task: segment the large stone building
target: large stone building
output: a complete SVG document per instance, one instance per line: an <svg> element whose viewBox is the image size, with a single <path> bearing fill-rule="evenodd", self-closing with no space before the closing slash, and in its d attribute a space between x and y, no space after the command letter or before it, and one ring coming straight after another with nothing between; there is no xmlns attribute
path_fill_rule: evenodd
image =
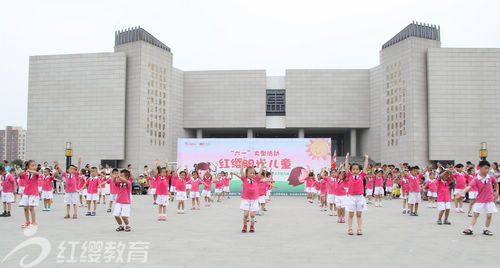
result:
<svg viewBox="0 0 500 268"><path fill-rule="evenodd" d="M25 161L26 159L26 131L22 127L16 126L7 126L5 130L0 130L0 159L10 161L18 159Z"/></svg>
<svg viewBox="0 0 500 268"><path fill-rule="evenodd" d="M173 67L173 55L170 48L140 27L115 32L115 52L48 56L31 56L30 63L28 114L28 157L40 161L56 159L63 160L65 143L72 142L75 155L83 157L85 161L96 164L103 160L115 160L120 167L130 163L136 167L150 163L157 158L176 159L177 138L208 137L332 137L332 148L341 156L350 151L353 156L368 151L372 160L385 163L408 162L423 165L433 161L445 160L463 161L477 159L480 142L488 142L491 158L500 158L499 114L500 74L500 48L441 48L439 26L411 23L382 46L379 65L370 69L352 70L325 69L287 70L284 76L266 76L266 70L183 71Z"/></svg>

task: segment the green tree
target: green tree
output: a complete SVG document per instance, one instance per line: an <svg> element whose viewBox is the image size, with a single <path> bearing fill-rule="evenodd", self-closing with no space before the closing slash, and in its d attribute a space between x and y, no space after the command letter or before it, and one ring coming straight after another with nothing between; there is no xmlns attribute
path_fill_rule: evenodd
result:
<svg viewBox="0 0 500 268"><path fill-rule="evenodd" d="M14 159L16 160L12 160L9 164L12 166L16 165L17 164L19 166L23 166L24 162L20 159Z"/></svg>

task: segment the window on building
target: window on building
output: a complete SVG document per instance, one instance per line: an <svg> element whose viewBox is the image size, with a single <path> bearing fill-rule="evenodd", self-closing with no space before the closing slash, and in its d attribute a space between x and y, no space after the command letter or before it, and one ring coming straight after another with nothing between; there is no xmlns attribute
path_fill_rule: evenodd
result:
<svg viewBox="0 0 500 268"><path fill-rule="evenodd" d="M286 110L285 106L286 100L286 94L284 89L277 90L275 89L269 89L267 90L266 91L266 115L269 116L282 116L286 115Z"/></svg>

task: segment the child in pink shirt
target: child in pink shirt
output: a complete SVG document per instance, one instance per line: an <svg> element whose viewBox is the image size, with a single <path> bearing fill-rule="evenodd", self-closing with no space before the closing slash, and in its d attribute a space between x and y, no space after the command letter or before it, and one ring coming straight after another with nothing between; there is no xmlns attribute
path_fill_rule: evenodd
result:
<svg viewBox="0 0 500 268"><path fill-rule="evenodd" d="M327 193L328 183L326 179L325 178L328 174L329 173L325 170L321 170L323 171L318 174L319 180L320 190L320 199L321 211L327 211Z"/></svg>
<svg viewBox="0 0 500 268"><path fill-rule="evenodd" d="M192 171L190 178L189 176L191 186L190 197L192 200L192 210L196 210L194 209L200 210L200 187L203 183L203 181L199 176L197 171ZM196 209L195 205L197 205Z"/></svg>
<svg viewBox="0 0 500 268"><path fill-rule="evenodd" d="M38 187L38 183L40 175L36 170L36 162L32 160L27 162L25 170L21 171L21 176L24 175L25 181L25 186L23 195L20 201L19 205L24 207L26 223L21 226L22 228L31 227L37 227L36 218L35 207L37 207L39 202ZM31 222L30 224L29 217L31 213Z"/></svg>
<svg viewBox="0 0 500 268"><path fill-rule="evenodd" d="M157 194L156 191L157 185L155 177L151 176L147 179L148 184L150 188L150 194L154 195L153 196L153 205L156 205Z"/></svg>
<svg viewBox="0 0 500 268"><path fill-rule="evenodd" d="M6 171L4 167L0 165L0 171L2 190L1 201L3 204L4 211L0 216L1 217L10 217L11 215L11 205L14 201L14 194L16 187L16 181L14 177Z"/></svg>
<svg viewBox="0 0 500 268"><path fill-rule="evenodd" d="M352 167L349 163L349 157L350 153L347 153L345 163L345 169L348 171L346 176L348 192L347 200L346 205L346 209L349 213L348 224L349 228L348 231L348 235L353 235L352 225L354 213L356 212L358 229L357 230L357 235L362 235L362 212L367 210L366 206L366 201L363 195L364 190L363 187L363 182L368 166L368 160L369 156L368 153L365 153L364 167L362 170L360 165L356 163L352 164Z"/></svg>
<svg viewBox="0 0 500 268"><path fill-rule="evenodd" d="M451 198L449 192L449 185L452 181L453 173L451 169L449 169L441 172L441 173L437 180L433 184L435 185L437 193L437 201L439 213L438 216L437 224L440 225L443 223L441 220L443 213L445 217L444 220L444 224L448 225L452 224L448 220L449 215L451 207Z"/></svg>
<svg viewBox="0 0 500 268"><path fill-rule="evenodd" d="M408 180L409 191L408 202L410 212L410 216L418 216L418 206L421 201L420 182L423 175L419 173L419 166L414 166L410 167L409 170L405 169L404 165L400 165L403 170L404 177Z"/></svg>
<svg viewBox="0 0 500 268"><path fill-rule="evenodd" d="M48 168L43 169L43 174L40 178L41 183L42 181L42 191L41 198L43 199L44 205L44 209L41 211L49 211L51 210L51 206L53 199L53 181L55 180L60 182L60 180L58 180L52 177Z"/></svg>
<svg viewBox="0 0 500 268"><path fill-rule="evenodd" d="M455 166L456 172L453 173L453 177L455 178L455 192L461 192L465 189L466 185L466 179L467 175L463 171L463 164L458 164ZM463 197L465 196L460 196L459 198L455 198L455 211L458 213L464 213L463 206Z"/></svg>
<svg viewBox="0 0 500 268"><path fill-rule="evenodd" d="M83 207L83 200L86 200L87 193L87 189L84 187L86 180L86 175L85 177L86 172L85 169L81 169L79 175L78 179L78 183L77 187L79 195L80 207Z"/></svg>
<svg viewBox="0 0 500 268"><path fill-rule="evenodd" d="M486 219L485 226L483 230L483 235L493 236L493 233L489 229L490 223L491 225L492 214L498 211L496 207L495 202L499 195L499 184L493 176L488 174L491 167L489 161L479 161L479 174L477 174L475 179L461 192L455 193L455 199L472 189L472 187L477 187L478 193L474 207L474 215L471 221L470 227L462 232L467 235L473 235L473 228L480 214L482 213L486 214Z"/></svg>
<svg viewBox="0 0 500 268"><path fill-rule="evenodd" d="M409 181L405 176L401 176L399 182L399 183L401 187L401 197L403 201L403 214L407 214L406 213L410 214L410 210L408 208L407 210L407 205L409 190Z"/></svg>
<svg viewBox="0 0 500 268"><path fill-rule="evenodd" d="M370 172L369 171L367 175L366 173L366 178L365 191L367 199L368 199L367 204L371 204L372 202L373 191L374 185L374 174Z"/></svg>
<svg viewBox="0 0 500 268"><path fill-rule="evenodd" d="M187 198L186 194L187 174L187 168L186 166L186 170L181 171L178 176L174 177L175 184L176 190L176 198L178 202L177 211L178 214L184 214L184 207L185 209L184 203Z"/></svg>
<svg viewBox="0 0 500 268"><path fill-rule="evenodd" d="M92 167L91 170L91 175L87 180L81 190L86 187L87 189L87 199L86 197L88 212L87 210L86 216L96 216L97 201L99 197L98 192L102 190L100 186L102 181L100 177L98 177L98 172L96 167ZM91 204L93 201L93 209L91 212Z"/></svg>
<svg viewBox="0 0 500 268"><path fill-rule="evenodd" d="M338 223L345 223L345 208L347 199L346 198L347 193L346 188L347 190L346 172L344 171L342 166L345 164L342 164L340 168L341 172L339 174L338 180L337 180L335 188L335 199L337 210L338 219Z"/></svg>
<svg viewBox="0 0 500 268"><path fill-rule="evenodd" d="M267 199L267 197L266 193L270 183L268 182L263 182L261 181L258 188L258 196L259 194L258 202L260 206L260 210L256 212L256 215L264 215L265 207Z"/></svg>
<svg viewBox="0 0 500 268"><path fill-rule="evenodd" d="M383 171L382 169L378 169L375 173L374 183L375 185L374 196L375 194L375 206L378 207L382 207L381 200L382 202L382 196L384 193L384 184Z"/></svg>
<svg viewBox="0 0 500 268"><path fill-rule="evenodd" d="M157 185L156 191L157 195L156 203L158 204L158 221L166 221L166 207L169 202L169 182L170 176L166 175L169 173L169 168L168 161L164 161L167 163L166 168L162 167L158 169L158 160L156 160L153 166L153 175L155 178Z"/></svg>
<svg viewBox="0 0 500 268"><path fill-rule="evenodd" d="M116 202L119 189L116 186L113 179L119 177L119 173L118 169L114 168L111 172L110 176L107 180L107 184L108 182L110 184L110 188L109 207L107 211L108 212L112 212L112 208L113 202L117 203Z"/></svg>
<svg viewBox="0 0 500 268"><path fill-rule="evenodd" d="M394 181L393 176L391 172L389 172L386 177L385 180L385 192L386 200L392 200L394 196L393 197L393 193L392 195Z"/></svg>
<svg viewBox="0 0 500 268"><path fill-rule="evenodd" d="M204 175L203 182L204 187L202 192L200 196L204 197L205 204L204 205L205 207L209 207L212 205L210 204L211 198L211 189L213 181L212 180L212 175L210 172L206 172Z"/></svg>
<svg viewBox="0 0 500 268"><path fill-rule="evenodd" d="M227 199L230 199L229 195L230 191L230 180L233 178L229 177L227 172L224 172L224 176L223 193L223 198L224 200L227 195Z"/></svg>
<svg viewBox="0 0 500 268"><path fill-rule="evenodd" d="M437 186L435 178L435 173L430 171L429 176L430 179L426 182L425 187L427 189L428 205L429 208L433 208L437 207L436 203L437 193Z"/></svg>
<svg viewBox="0 0 500 268"><path fill-rule="evenodd" d="M314 177L314 173L308 171L308 176L305 181L305 191L307 194L307 198L310 203L313 203L313 184L315 180Z"/></svg>
<svg viewBox="0 0 500 268"><path fill-rule="evenodd" d="M470 202L468 212L468 217L472 217L473 216L472 211L472 209L475 203L477 195L478 195L478 190L477 186L474 186L473 188L472 186L468 193ZM470 168L466 171L468 172L467 179L467 185L470 185L471 183L474 179L476 175L475 173L475 169L474 168Z"/></svg>
<svg viewBox="0 0 500 268"><path fill-rule="evenodd" d="M337 208L335 204L335 200L336 196L335 197L336 188L338 177L338 172L336 169L332 169L331 172L331 177L326 176L325 178L327 182L327 202L329 206L330 212L329 216L337 216Z"/></svg>
<svg viewBox="0 0 500 268"><path fill-rule="evenodd" d="M123 169L118 177L114 176L112 178L114 186L117 192L116 202L113 214L115 219L119 226L115 231L121 231L130 232L132 228L129 226L130 208L131 199L130 194L131 190L130 173L127 169ZM123 227L123 223L125 223L125 227Z"/></svg>
<svg viewBox="0 0 500 268"><path fill-rule="evenodd" d="M251 225L249 231L253 233L255 230L255 217L256 213L259 209L258 201L259 193L259 183L269 181L265 179L263 180L258 176L254 167L248 167L243 171L245 164L245 160L243 157L240 164L240 176L239 176L242 181L242 191L241 196L242 200L240 204L240 209L244 211L243 220L243 224L242 233L247 233L247 223L249 216ZM260 174L262 173L264 166L265 161L261 158L260 163L261 167L259 173Z"/></svg>
<svg viewBox="0 0 500 268"><path fill-rule="evenodd" d="M217 176L215 181L214 181L216 188L215 186L214 196L217 196L217 202L221 202L222 195L224 182L224 173L222 172L220 172Z"/></svg>

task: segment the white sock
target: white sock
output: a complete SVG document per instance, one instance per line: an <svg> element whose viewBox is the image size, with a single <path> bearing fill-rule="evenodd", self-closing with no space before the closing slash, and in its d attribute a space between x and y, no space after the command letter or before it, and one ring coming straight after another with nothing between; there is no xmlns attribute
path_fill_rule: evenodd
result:
<svg viewBox="0 0 500 268"><path fill-rule="evenodd" d="M471 230L473 230L473 226L469 226L469 230L473 231Z"/></svg>
<svg viewBox="0 0 500 268"><path fill-rule="evenodd" d="M484 227L483 230L483 231L487 231L488 229L488 227Z"/></svg>

